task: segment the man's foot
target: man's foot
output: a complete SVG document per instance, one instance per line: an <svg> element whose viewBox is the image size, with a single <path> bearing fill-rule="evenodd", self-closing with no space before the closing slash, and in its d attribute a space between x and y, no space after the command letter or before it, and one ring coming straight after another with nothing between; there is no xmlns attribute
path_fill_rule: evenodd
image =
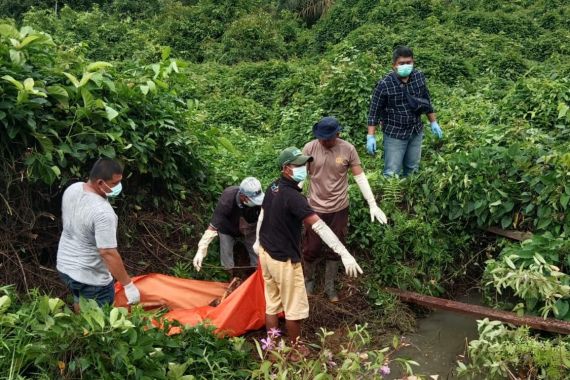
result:
<svg viewBox="0 0 570 380"><path fill-rule="evenodd" d="M328 298L331 303L335 303L339 302L339 298L337 294L332 294L334 295L328 295Z"/></svg>

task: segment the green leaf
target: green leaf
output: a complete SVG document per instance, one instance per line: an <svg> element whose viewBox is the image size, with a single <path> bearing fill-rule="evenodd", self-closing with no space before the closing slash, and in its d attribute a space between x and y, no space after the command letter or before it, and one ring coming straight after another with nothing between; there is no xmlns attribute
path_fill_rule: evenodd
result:
<svg viewBox="0 0 570 380"><path fill-rule="evenodd" d="M512 218L511 215L506 215L502 217L501 222L501 227L504 229L510 226L512 222Z"/></svg>
<svg viewBox="0 0 570 380"><path fill-rule="evenodd" d="M119 115L119 113L114 109L106 105L105 104L105 109L108 120L111 121Z"/></svg>
<svg viewBox="0 0 570 380"><path fill-rule="evenodd" d="M80 87L80 83L78 79L72 74L64 72L63 73L72 83L76 88Z"/></svg>
<svg viewBox="0 0 570 380"><path fill-rule="evenodd" d="M19 47L20 49L23 48L34 41L38 40L39 39L43 37L40 35L29 35L31 36L27 36L24 40L22 40Z"/></svg>
<svg viewBox="0 0 570 380"><path fill-rule="evenodd" d="M567 207L570 200L570 195L566 194L562 194L560 197L560 203L564 210L566 210Z"/></svg>
<svg viewBox="0 0 570 380"><path fill-rule="evenodd" d="M393 336L393 338L392 345L394 349L397 349L400 343L398 336L394 335L396 336Z"/></svg>
<svg viewBox="0 0 570 380"><path fill-rule="evenodd" d="M504 257L504 260L507 265L512 269L516 270L516 266L515 265L511 259L510 257Z"/></svg>
<svg viewBox="0 0 570 380"><path fill-rule="evenodd" d="M98 61L93 63L92 63L87 66L86 71L89 72L97 71L106 68L112 67L114 66L110 63L102 61Z"/></svg>
<svg viewBox="0 0 570 380"><path fill-rule="evenodd" d="M113 308L110 313L110 324L114 326L119 316L119 312L118 308Z"/></svg>
<svg viewBox="0 0 570 380"><path fill-rule="evenodd" d="M11 304L11 300L9 296L7 295L3 295L5 296L0 297L0 315L4 314L7 311Z"/></svg>
<svg viewBox="0 0 570 380"><path fill-rule="evenodd" d="M1 78L13 84L18 90L22 90L24 89L24 85L18 81L13 78L13 77L9 75L5 75Z"/></svg>
<svg viewBox="0 0 570 380"><path fill-rule="evenodd" d="M559 113L558 115L558 119L560 119L565 117L569 109L569 106L566 104L561 102L561 103L558 104L558 109Z"/></svg>
<svg viewBox="0 0 570 380"><path fill-rule="evenodd" d="M555 317L559 319L560 319L564 318L567 314L570 308L568 301L561 299L559 299L555 304L554 313Z"/></svg>
<svg viewBox="0 0 570 380"><path fill-rule="evenodd" d="M237 151L229 139L225 138L227 137L220 136L218 139L218 140L222 146L230 152L235 154Z"/></svg>
<svg viewBox="0 0 570 380"><path fill-rule="evenodd" d="M141 85L139 86L141 90L141 91L145 96L147 95L149 91L149 87L146 85Z"/></svg>
<svg viewBox="0 0 570 380"><path fill-rule="evenodd" d="M12 38L17 38L19 37L19 33L17 29L11 25L7 24L0 24L0 35L5 37Z"/></svg>
<svg viewBox="0 0 570 380"><path fill-rule="evenodd" d="M83 74L82 78L77 87L81 87L85 85L86 83L96 74L92 72L88 72Z"/></svg>
<svg viewBox="0 0 570 380"><path fill-rule="evenodd" d="M61 176L61 172L58 166L51 166L51 169L58 178Z"/></svg>
<svg viewBox="0 0 570 380"><path fill-rule="evenodd" d="M552 221L550 218L542 218L541 220L540 218L537 224L537 229L544 229L550 225Z"/></svg>
<svg viewBox="0 0 570 380"><path fill-rule="evenodd" d="M23 83L26 90L30 92L33 92L34 88L34 82L33 78L26 78Z"/></svg>

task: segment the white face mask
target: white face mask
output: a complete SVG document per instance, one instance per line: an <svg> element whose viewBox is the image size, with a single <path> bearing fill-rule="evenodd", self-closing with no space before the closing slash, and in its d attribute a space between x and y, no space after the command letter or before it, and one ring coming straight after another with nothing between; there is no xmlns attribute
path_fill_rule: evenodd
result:
<svg viewBox="0 0 570 380"><path fill-rule="evenodd" d="M292 179L297 182L300 182L306 179L307 175L307 167L305 166L301 166L303 167L296 167L292 168Z"/></svg>

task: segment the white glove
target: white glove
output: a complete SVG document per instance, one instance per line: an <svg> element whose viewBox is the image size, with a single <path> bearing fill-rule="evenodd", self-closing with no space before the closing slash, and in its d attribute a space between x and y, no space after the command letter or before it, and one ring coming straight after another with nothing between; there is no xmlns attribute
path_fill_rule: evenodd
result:
<svg viewBox="0 0 570 380"><path fill-rule="evenodd" d="M140 292L132 280L130 283L124 286L125 295L127 299L127 303L130 305L139 303L140 301Z"/></svg>
<svg viewBox="0 0 570 380"><path fill-rule="evenodd" d="M356 277L363 272L352 255L348 251L331 229L327 226L325 222L320 219L312 225L312 228L315 232L322 240L326 244L336 253L340 256L343 264L345 266L346 274L352 277Z"/></svg>
<svg viewBox="0 0 570 380"><path fill-rule="evenodd" d="M198 244L198 249L196 254L193 260L193 265L196 270L200 271L202 264L203 260L207 255L208 247L212 240L217 236L217 232L215 230L207 229L204 233L200 240Z"/></svg>
<svg viewBox="0 0 570 380"><path fill-rule="evenodd" d="M383 224L387 224L387 218L383 211L377 206L375 199L367 179L364 173L354 176L354 178L362 193L364 198L368 202L370 210L371 222L374 222L374 219L377 219L379 223Z"/></svg>
<svg viewBox="0 0 570 380"><path fill-rule="evenodd" d="M384 212L375 204L371 206L370 205L371 222L374 222L374 219L377 219L380 224L386 224L387 222L387 218Z"/></svg>
<svg viewBox="0 0 570 380"><path fill-rule="evenodd" d="M255 254L259 256L259 246L260 248L259 234L262 223L264 216L264 211L265 210L261 209L258 219L256 229L256 239L254 244L253 245L253 250Z"/></svg>

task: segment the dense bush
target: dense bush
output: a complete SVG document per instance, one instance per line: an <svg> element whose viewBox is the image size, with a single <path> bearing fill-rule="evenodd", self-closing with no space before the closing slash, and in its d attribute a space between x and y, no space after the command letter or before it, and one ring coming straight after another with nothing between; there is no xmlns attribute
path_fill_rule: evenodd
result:
<svg viewBox="0 0 570 380"><path fill-rule="evenodd" d="M130 315L125 308L99 308L94 301L81 301L81 314L75 314L59 299L31 294L22 301L3 294L0 298L0 372L10 378L28 377L41 378L98 378L121 379L127 378L148 379L192 379L203 378L246 379L253 363L243 338L223 339L214 335L213 328L201 326L190 329L164 321L160 329L151 322L157 316L146 313L140 309L132 309ZM171 326L180 329L180 334L168 335Z"/></svg>

